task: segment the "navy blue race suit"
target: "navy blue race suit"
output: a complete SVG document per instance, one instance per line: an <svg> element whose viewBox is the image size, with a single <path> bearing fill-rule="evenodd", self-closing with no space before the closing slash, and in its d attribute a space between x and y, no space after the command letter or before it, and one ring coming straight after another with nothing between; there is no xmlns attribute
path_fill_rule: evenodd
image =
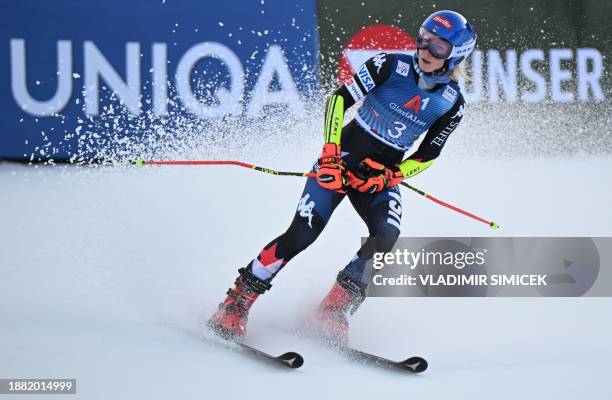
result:
<svg viewBox="0 0 612 400"><path fill-rule="evenodd" d="M371 58L353 75L352 79L335 91L332 96L342 96L345 110L359 101L364 100L356 117L341 129L341 140L342 158L349 170L356 171L361 161L368 158L388 166L400 164L412 144L426 131L425 136L417 150L403 162L429 166L434 159L438 157L449 135L456 129L463 116L464 100L455 81L445 85L438 85L427 92L418 87L418 75L414 70L415 63L410 55L383 53ZM373 194L363 193L350 188L345 194L321 187L315 178L309 178L300 197L294 217L288 229L282 234L270 242L248 266L251 272L260 279L270 282L285 264L315 241L326 225L336 207L346 196L366 224L369 232L369 237L345 267L343 272L354 282L365 288L371 277L365 267L368 260L377 252L390 251L399 236L402 212L401 195L398 185ZM319 167L315 164L313 172Z"/></svg>

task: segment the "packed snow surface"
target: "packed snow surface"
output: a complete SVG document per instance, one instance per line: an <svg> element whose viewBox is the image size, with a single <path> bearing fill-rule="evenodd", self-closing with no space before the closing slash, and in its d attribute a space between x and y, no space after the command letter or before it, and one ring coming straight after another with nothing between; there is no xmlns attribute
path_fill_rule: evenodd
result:
<svg viewBox="0 0 612 400"><path fill-rule="evenodd" d="M2 230L0 236L0 378L77 378L77 399L328 398L481 399L609 399L609 376L612 369L612 298L371 298L351 320L351 342L355 347L395 359L413 355L425 356L431 364L427 373L416 376L359 364L289 332L307 318L330 287L338 270L350 260L367 228L346 201L340 206L318 241L288 264L274 282L274 286L253 307L246 342L271 352L298 351L306 358L302 369L289 371L253 359L203 334L200 321L211 314L236 276L236 270L246 264L266 243L287 228L300 196L303 178L271 176L236 167L192 167L96 168L65 166L36 167L7 163L0 164ZM612 157L585 157L508 159L443 157L410 183L440 198L501 224L497 232L407 191L403 191L403 236L612 236L612 192L608 184ZM305 171L316 156L315 145L296 155L245 159L272 168Z"/></svg>

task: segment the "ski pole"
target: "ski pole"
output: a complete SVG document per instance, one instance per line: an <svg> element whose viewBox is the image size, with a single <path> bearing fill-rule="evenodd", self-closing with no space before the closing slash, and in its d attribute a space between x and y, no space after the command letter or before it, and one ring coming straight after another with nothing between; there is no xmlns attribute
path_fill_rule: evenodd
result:
<svg viewBox="0 0 612 400"><path fill-rule="evenodd" d="M274 170L239 161L225 160L196 160L192 161L188 160L168 161L146 161L138 159L134 162L137 167L141 167L147 165L234 165L274 175L285 176L316 177L316 173L304 172L291 172ZM493 229L498 229L500 226L496 223L485 219L443 201L403 181L401 185L417 193L427 199L470 218L488 225Z"/></svg>
<svg viewBox="0 0 612 400"><path fill-rule="evenodd" d="M138 167L141 167L145 165L234 165L270 174L282 176L316 177L316 174L312 173L291 172L279 171L239 161L225 160L214 160L186 161L152 161L136 160L134 164Z"/></svg>
<svg viewBox="0 0 612 400"><path fill-rule="evenodd" d="M436 203L459 213L488 225L493 229L498 229L500 226L496 223L492 221L489 221L476 215L440 200L433 196L428 194L421 190L405 182L401 182L401 185L408 188L413 191L430 200Z"/></svg>

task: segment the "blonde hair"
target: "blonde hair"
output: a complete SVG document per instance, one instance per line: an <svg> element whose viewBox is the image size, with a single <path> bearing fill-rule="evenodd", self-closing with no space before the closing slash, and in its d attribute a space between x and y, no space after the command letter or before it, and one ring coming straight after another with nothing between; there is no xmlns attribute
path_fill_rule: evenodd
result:
<svg viewBox="0 0 612 400"><path fill-rule="evenodd" d="M455 81L455 82L459 82L457 81L462 78L466 81L470 81L471 79L469 75L468 75L466 71L463 63L461 63L454 68L450 75L451 79Z"/></svg>

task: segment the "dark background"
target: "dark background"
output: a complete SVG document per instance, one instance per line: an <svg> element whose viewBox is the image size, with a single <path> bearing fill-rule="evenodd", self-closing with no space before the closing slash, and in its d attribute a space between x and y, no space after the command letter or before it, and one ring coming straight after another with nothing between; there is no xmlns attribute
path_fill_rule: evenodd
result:
<svg viewBox="0 0 612 400"><path fill-rule="evenodd" d="M481 100L470 104L460 130L467 130L469 134L459 133L460 140L454 139L453 152L460 154L486 154L494 157L523 155L538 157L547 155L612 154L611 105L612 87L607 69L612 47L609 30L612 17L612 2L600 0L582 0L560 1L544 0L492 2L483 0L422 2L406 0L369 1L319 0L318 7L322 85L328 95L338 84L337 74L338 62L343 48L352 36L364 27L374 24L390 24L402 29L414 38L422 21L433 12L444 9L451 9L462 13L472 22L479 37L476 49L483 53L483 95ZM526 49L542 49L546 60L531 64L547 81L547 97L538 103L507 102L500 85L500 101L494 104L488 100L487 50L497 50L503 56L506 49L515 49L518 57ZM575 56L577 48L595 48L603 55L603 73L600 81L604 97L604 101L596 101L591 94L587 102L577 100ZM573 51L574 61L561 61L562 68L572 70L572 80L561 84L562 90L572 92L576 97L575 102L563 103L552 101L550 96L549 49L568 48ZM520 98L521 90L530 90L533 84L521 76L519 59L517 85ZM465 64L470 74L470 58ZM472 87L468 81L466 88Z"/></svg>
<svg viewBox="0 0 612 400"><path fill-rule="evenodd" d="M477 48L481 50L511 48L521 50L532 48L569 48L592 47L601 51L608 60L611 53L610 26L612 15L612 2L600 0L581 0L559 1L546 0L490 2L482 0L460 1L441 1L427 2L404 0L363 1L329 0L319 0L317 6L318 11L322 76L327 79L336 72L338 58L346 41L354 34L365 26L377 23L395 25L415 37L419 26L426 17L437 10L449 9L462 13L474 25L479 38Z"/></svg>

